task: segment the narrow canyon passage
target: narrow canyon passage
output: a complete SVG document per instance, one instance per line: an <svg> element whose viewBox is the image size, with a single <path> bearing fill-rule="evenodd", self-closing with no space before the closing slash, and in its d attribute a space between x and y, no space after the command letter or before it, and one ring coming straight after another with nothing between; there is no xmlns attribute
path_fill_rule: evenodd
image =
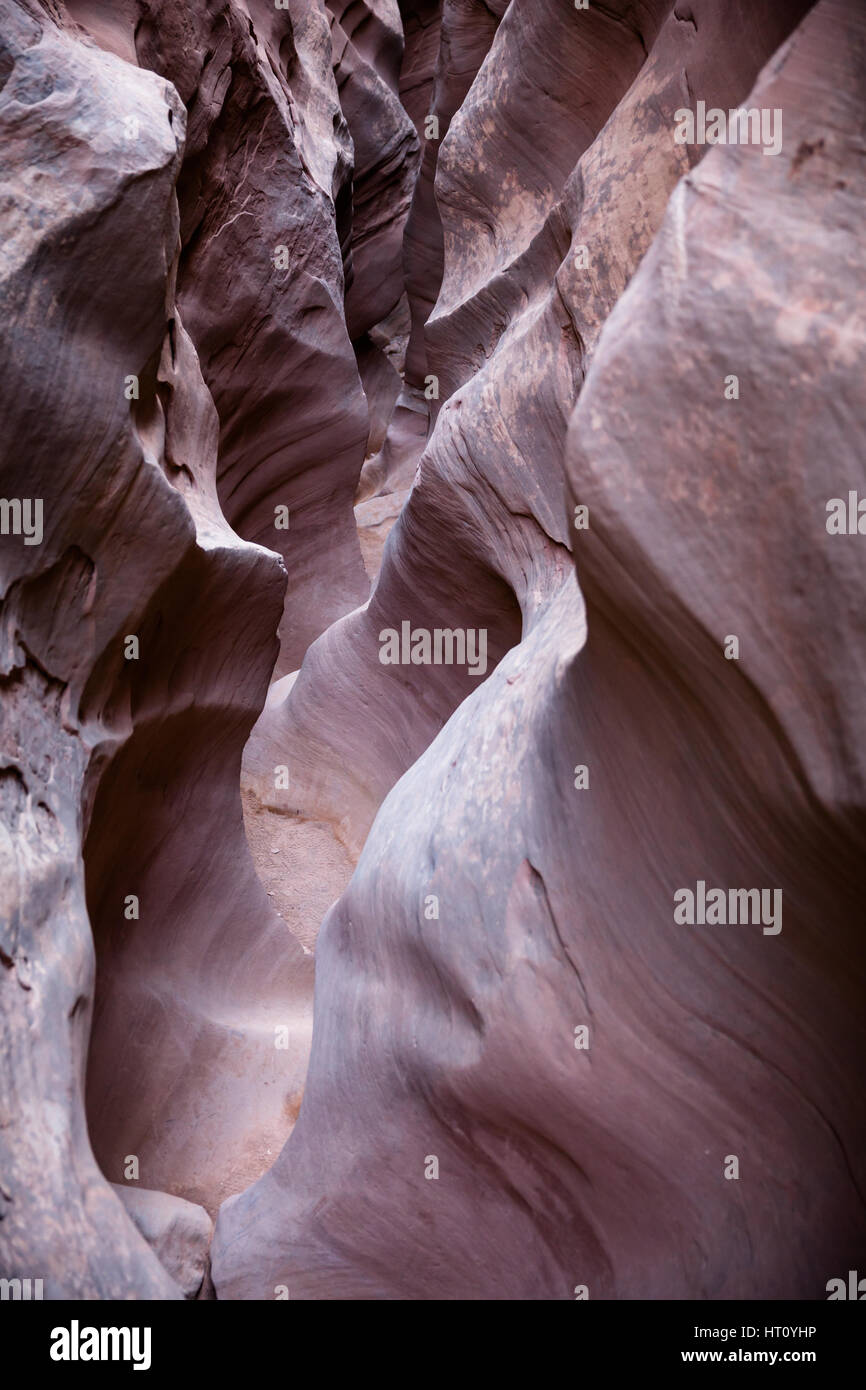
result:
<svg viewBox="0 0 866 1390"><path fill-rule="evenodd" d="M866 10L853 0L0 0L0 444L0 1020L0 1277L41 1279L50 1300L814 1300L866 1257L863 960L866 823L864 564Z"/></svg>

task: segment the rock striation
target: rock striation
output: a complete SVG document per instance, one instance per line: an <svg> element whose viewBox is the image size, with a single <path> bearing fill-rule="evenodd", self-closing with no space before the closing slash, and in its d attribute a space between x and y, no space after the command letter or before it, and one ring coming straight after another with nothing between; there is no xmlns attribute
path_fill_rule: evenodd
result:
<svg viewBox="0 0 866 1390"><path fill-rule="evenodd" d="M0 0L0 1024L0 1277L44 1280L47 1298L389 1299L816 1299L861 1258L866 1230L862 912L866 791L861 511L866 303L859 236L865 200L866 14L851 0L367 0Z"/></svg>

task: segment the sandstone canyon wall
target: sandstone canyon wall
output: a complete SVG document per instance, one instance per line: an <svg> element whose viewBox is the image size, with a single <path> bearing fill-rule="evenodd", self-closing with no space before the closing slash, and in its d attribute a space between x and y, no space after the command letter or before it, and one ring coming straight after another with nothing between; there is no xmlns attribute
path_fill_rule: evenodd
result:
<svg viewBox="0 0 866 1390"><path fill-rule="evenodd" d="M866 11L854 0L284 0L0 0L2 626L0 630L0 1276L44 1278L49 1298L388 1299L814 1299L865 1255L863 950L866 831L864 563L866 295L861 232L866 196ZM742 139L707 139L707 112L743 109ZM434 660L436 633L458 659Z"/></svg>

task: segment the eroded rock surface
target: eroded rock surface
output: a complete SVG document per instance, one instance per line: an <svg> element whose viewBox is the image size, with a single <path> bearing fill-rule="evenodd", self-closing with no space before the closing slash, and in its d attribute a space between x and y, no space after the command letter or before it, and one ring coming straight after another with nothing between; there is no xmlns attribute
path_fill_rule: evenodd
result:
<svg viewBox="0 0 866 1390"><path fill-rule="evenodd" d="M435 364L447 399L383 558L381 574L367 606L334 626L314 645L284 702L269 702L245 754L245 776L263 804L297 806L338 823L347 842L359 848L385 793L428 744L477 681L464 670L381 665L379 634L409 621L413 628L482 628L487 631L488 672L571 568L562 458L567 421L598 332L659 226L668 197L698 152L672 142L674 115L689 88L711 91L711 102L743 101L761 66L787 34L806 6L742 6L737 25L726 26L715 3L707 3L698 27L683 22L674 6L655 5L646 37L612 47L606 68L606 96L595 105L596 130L619 97L619 104L566 181L561 151L555 150L545 174L541 148L525 177L563 195L538 232L534 198L520 197L529 225L512 236L517 258L476 292L440 297L430 328L431 340L448 324L448 353ZM538 71L540 45L527 41L516 21L500 28L464 108L469 112L449 134L442 151L465 144L469 162L492 88L487 72L513 71L515 91L538 91L539 121L556 122L564 96L546 101ZM588 139L584 98L610 18L602 15L578 42L570 86L577 159ZM487 208L492 176L484 163L461 212L451 190L452 224L446 223L447 244L458 249L473 217L485 229L497 212ZM273 766L285 762L293 769L290 795L274 788ZM642 69L634 54L657 35Z"/></svg>
<svg viewBox="0 0 866 1390"><path fill-rule="evenodd" d="M136 1227L181 1289L186 1299L195 1299L200 1292L208 1272L208 1252L214 1224L202 1207L165 1193L121 1184L112 1185Z"/></svg>
<svg viewBox="0 0 866 1390"><path fill-rule="evenodd" d="M864 859L862 465L866 304L862 266L866 17L856 0L612 0L580 10L567 0L182 0L0 0L0 379L3 531L0 537L0 1275L45 1280L47 1297L110 1298L539 1298L813 1299L863 1256L862 927ZM778 152L760 122L744 144L677 143L678 112L698 105L779 115ZM753 920L691 924L676 904L718 887ZM423 635L473 635L472 656L431 665ZM853 530L827 526L829 500L853 498Z"/></svg>
<svg viewBox="0 0 866 1390"><path fill-rule="evenodd" d="M180 1296L98 1172L118 1181L133 1157L144 1185L186 1194L211 1207L264 1167L287 1133L287 1111L301 1087L310 1026L309 959L268 904L245 843L238 785L241 747L264 696L275 652L286 575L278 555L240 540L224 521L216 492L217 416L173 297L180 228L175 190L184 148L185 110L171 84L92 43L37 5L3 5L4 75L0 112L4 127L3 496L42 499L44 535L30 547L15 533L2 536L4 844L2 1257L4 1273L43 1278L50 1297ZM287 1048L274 1046L275 1026L286 1027Z"/></svg>
<svg viewBox="0 0 866 1390"><path fill-rule="evenodd" d="M339 653L344 670L363 639L370 690L392 681L387 724L396 766L395 709L435 700L437 671L374 670L374 632L422 590L442 624L452 616L417 560L435 512L434 476L470 459L475 496L495 477L498 507L476 503L475 555L494 556L521 604L524 636L421 754L403 745L409 767L380 807L349 890L324 923L318 946L316 1032L300 1122L274 1170L222 1209L214 1244L219 1296L262 1296L271 1283L288 1282L297 1297L530 1297L821 1298L832 1274L855 1261L863 1239L863 1111L851 1058L862 1055L862 976L850 974L862 917L862 793L852 704L864 644L848 537L827 536L825 499L861 485L863 293L851 207L862 199L862 14L855 5L828 0L772 55L806 7L742 11L745 32L722 29L714 6L671 12L634 83L584 157L542 232L490 289L467 282L483 313L494 297L511 311L481 365L459 363L461 386L444 407L367 612L318 643L287 704ZM731 107L746 98L761 58L770 60L747 104L785 111L785 149L773 160L753 145L709 151L693 173L669 136L684 85ZM784 921L694 928L674 920L675 893L697 881L778 891ZM574 546L587 611L566 560L566 515L584 503L592 520ZM525 284L544 254L555 289L532 302ZM832 733L809 716L832 684ZM452 514L449 572L467 575ZM475 624L496 621L473 585ZM730 633L740 633L741 663L724 659ZM554 505L566 458L569 508ZM832 440L827 467L815 469L821 435ZM726 376L739 370L739 398L725 399ZM574 254L589 246L589 276Z"/></svg>

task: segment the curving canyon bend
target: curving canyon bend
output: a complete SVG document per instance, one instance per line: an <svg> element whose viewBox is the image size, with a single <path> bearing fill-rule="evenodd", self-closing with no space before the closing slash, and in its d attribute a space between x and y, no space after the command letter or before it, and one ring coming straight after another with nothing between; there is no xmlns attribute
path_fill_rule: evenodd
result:
<svg viewBox="0 0 866 1390"><path fill-rule="evenodd" d="M0 0L0 1274L5 1298L83 1301L823 1301L866 1264L866 959L866 6L856 0Z"/></svg>

